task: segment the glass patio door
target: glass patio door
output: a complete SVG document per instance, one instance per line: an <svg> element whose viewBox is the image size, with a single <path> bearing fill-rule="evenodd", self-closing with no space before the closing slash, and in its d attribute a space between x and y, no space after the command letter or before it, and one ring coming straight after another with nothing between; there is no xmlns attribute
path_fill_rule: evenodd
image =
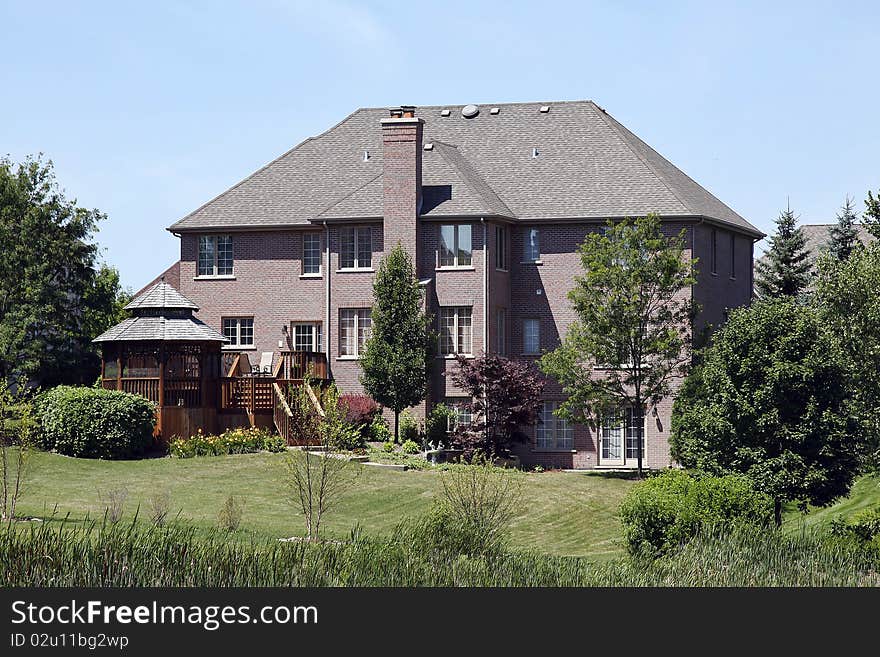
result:
<svg viewBox="0 0 880 657"><path fill-rule="evenodd" d="M608 466L621 466L625 465L624 452L623 427L622 415L619 413L605 415L603 418L600 434L599 465Z"/></svg>

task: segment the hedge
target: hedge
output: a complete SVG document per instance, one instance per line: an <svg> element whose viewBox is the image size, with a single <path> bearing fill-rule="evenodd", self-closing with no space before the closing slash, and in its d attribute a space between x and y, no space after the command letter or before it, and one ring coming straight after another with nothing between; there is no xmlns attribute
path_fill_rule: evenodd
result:
<svg viewBox="0 0 880 657"><path fill-rule="evenodd" d="M82 387L60 386L39 395L36 406L40 430L40 438L43 448L71 456L90 458L122 459L140 456L151 446L155 420L155 404L144 397L124 392Z"/></svg>

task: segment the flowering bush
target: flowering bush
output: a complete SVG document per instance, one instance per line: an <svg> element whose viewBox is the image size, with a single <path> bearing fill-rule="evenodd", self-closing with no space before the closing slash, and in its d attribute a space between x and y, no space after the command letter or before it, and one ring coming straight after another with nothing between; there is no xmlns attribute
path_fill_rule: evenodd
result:
<svg viewBox="0 0 880 657"><path fill-rule="evenodd" d="M197 456L210 456L232 454L254 453L260 451L281 452L285 450L286 446L284 439L261 427L228 429L219 435L204 435L201 430L195 435L185 438L176 437L172 439L169 449L172 455L181 458L187 458Z"/></svg>
<svg viewBox="0 0 880 657"><path fill-rule="evenodd" d="M367 395L361 394L344 394L339 396L338 402L346 423L354 427L357 427L365 440L369 437L370 428L375 418L379 412L379 406L372 398Z"/></svg>

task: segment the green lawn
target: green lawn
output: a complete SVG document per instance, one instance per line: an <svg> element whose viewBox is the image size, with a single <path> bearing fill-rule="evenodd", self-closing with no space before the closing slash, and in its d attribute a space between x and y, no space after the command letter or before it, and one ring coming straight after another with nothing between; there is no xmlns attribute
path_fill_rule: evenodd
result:
<svg viewBox="0 0 880 657"><path fill-rule="evenodd" d="M303 534L302 516L285 499L280 454L259 454L183 459L163 458L134 461L105 461L73 458L39 452L34 458L31 476L20 507L21 514L48 518L57 504L57 513L75 520L104 515L98 492L121 487L127 488L126 516L132 516L139 503L143 518L151 493L169 491L172 511L202 528L216 526L217 514L230 492L246 500L242 529L262 537L275 538ZM576 473L524 473L524 506L514 525L512 538L516 545L558 555L580 555L603 559L622 554L621 528L615 512L633 482L624 479ZM424 513L439 489L442 473L436 470L416 471L396 471L358 465L362 473L357 483L327 519L327 532L343 537L358 522L368 534L387 533L401 519Z"/></svg>
<svg viewBox="0 0 880 657"><path fill-rule="evenodd" d="M132 516L140 503L142 517L146 517L147 500L153 492L170 492L172 512L206 530L216 526L218 512L230 492L246 501L240 537L276 538L303 534L301 514L286 501L282 478L282 454L257 454L183 459L163 458L134 461L107 461L73 458L39 452L34 457L32 473L20 507L21 514L43 517L68 514L73 520L104 515L99 491L123 487L129 491L125 515ZM603 560L623 553L620 524L616 514L620 503L633 481L594 474L546 472L524 474L524 505L514 525L512 538L515 545L557 555L579 555ZM326 527L330 535L344 536L358 523L369 534L388 533L399 520L423 513L439 490L442 471L432 470L402 472L358 465L362 473L357 483L328 518ZM792 531L804 525L813 526L880 503L880 477L864 477L856 483L852 495L831 507L812 511L805 517L793 509L787 514L786 525Z"/></svg>

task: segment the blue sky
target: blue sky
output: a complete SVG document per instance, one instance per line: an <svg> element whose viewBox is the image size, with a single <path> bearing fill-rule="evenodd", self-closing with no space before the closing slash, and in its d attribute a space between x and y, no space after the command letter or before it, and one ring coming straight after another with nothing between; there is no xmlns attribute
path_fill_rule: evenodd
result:
<svg viewBox="0 0 880 657"><path fill-rule="evenodd" d="M109 215L98 236L105 260L120 269L124 286L137 289L178 258L178 241L164 228L300 141L329 127L358 107L592 99L766 233L788 197L803 223L830 222L848 193L861 205L868 189L880 190L880 88L877 84L879 7L876 2L721 3L709 2L471 2L255 0L251 2L27 2L0 0L0 39L5 57L0 72L0 152L18 160L40 151L53 160L62 186L84 206L99 208Z"/></svg>

